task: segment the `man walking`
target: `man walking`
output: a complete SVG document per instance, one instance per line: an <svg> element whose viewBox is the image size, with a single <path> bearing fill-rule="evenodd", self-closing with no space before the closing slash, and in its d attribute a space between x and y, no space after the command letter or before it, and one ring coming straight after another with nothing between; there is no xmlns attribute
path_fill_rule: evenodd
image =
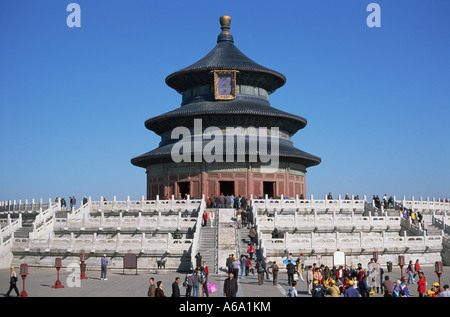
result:
<svg viewBox="0 0 450 317"><path fill-rule="evenodd" d="M18 281L17 275L16 273L13 266L11 266L10 269L10 286L5 296L8 297L9 297L10 292L14 289L14 290L19 298L20 295L17 287Z"/></svg>
<svg viewBox="0 0 450 317"><path fill-rule="evenodd" d="M236 295L238 291L238 286L237 279L234 278L234 276L233 272L229 272L229 276L224 282L224 287L223 292L225 297L236 297Z"/></svg>
<svg viewBox="0 0 450 317"><path fill-rule="evenodd" d="M264 275L265 269L262 263L262 261L260 258L256 264L256 268L258 276L258 281L259 285L263 285Z"/></svg>

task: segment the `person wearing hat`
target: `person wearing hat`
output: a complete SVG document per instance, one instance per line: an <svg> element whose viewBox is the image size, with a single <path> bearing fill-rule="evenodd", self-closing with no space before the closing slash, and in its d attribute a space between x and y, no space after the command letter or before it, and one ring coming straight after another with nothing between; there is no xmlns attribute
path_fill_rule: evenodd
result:
<svg viewBox="0 0 450 317"><path fill-rule="evenodd" d="M335 285L335 280L331 279L329 281L329 287L327 289L327 293L331 295L331 297L339 297L340 291L339 287Z"/></svg>
<svg viewBox="0 0 450 317"><path fill-rule="evenodd" d="M438 282L434 282L436 283L433 283L432 288L432 290L434 293L432 297L438 297L440 294L440 286Z"/></svg>
<svg viewBox="0 0 450 317"><path fill-rule="evenodd" d="M10 285L9 289L5 295L7 297L9 297L10 292L14 289L14 290L19 298L20 295L17 287L18 281L17 275L16 273L13 266L11 266L10 269Z"/></svg>
<svg viewBox="0 0 450 317"><path fill-rule="evenodd" d="M354 280L349 280L348 282L348 286L349 286L344 292L344 297L360 297L359 293L357 289L353 287L354 282L352 281Z"/></svg>
<svg viewBox="0 0 450 317"><path fill-rule="evenodd" d="M322 285L321 285L317 279L314 279L313 284L313 288L311 292L312 293L312 297L324 297L326 292L326 288Z"/></svg>

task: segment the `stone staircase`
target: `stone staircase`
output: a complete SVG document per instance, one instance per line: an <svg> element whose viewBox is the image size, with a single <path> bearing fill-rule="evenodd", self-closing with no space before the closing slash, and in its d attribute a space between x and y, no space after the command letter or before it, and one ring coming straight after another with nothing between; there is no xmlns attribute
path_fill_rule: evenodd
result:
<svg viewBox="0 0 450 317"><path fill-rule="evenodd" d="M217 216L212 226L209 218L208 218L206 226L200 228L200 237L199 242L198 251L202 257L202 262L206 262L210 272L215 274L218 272L217 247ZM210 209L207 209L207 213L209 213ZM215 210L215 214L217 215L217 210Z"/></svg>
<svg viewBox="0 0 450 317"><path fill-rule="evenodd" d="M33 223L35 218L33 217L23 217L22 220L22 227L18 229L14 232L14 237L17 238L28 238L31 231L32 233L33 229Z"/></svg>

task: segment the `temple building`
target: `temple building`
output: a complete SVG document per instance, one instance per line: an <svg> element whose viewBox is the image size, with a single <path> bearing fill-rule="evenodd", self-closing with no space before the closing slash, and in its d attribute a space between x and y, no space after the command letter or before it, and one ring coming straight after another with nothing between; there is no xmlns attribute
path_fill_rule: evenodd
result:
<svg viewBox="0 0 450 317"><path fill-rule="evenodd" d="M322 159L294 147L291 137L306 126L307 122L305 118L279 110L271 106L269 96L286 83L285 75L265 67L255 62L242 53L235 45L230 30L231 17L227 16L220 16L221 32L218 37L216 46L203 58L191 65L167 76L166 84L182 95L181 107L146 120L145 127L162 137L157 148L130 160L133 165L145 168L147 176L147 199L174 195L175 197L188 195L192 197L225 195L246 196L292 197L306 195L305 175L308 167L319 165Z"/></svg>

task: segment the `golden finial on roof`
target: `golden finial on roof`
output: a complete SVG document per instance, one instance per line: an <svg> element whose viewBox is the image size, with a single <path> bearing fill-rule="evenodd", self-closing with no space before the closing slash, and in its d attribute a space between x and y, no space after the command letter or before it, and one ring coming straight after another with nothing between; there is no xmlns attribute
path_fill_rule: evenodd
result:
<svg viewBox="0 0 450 317"><path fill-rule="evenodd" d="M227 15L222 15L219 20L220 22L222 31L221 34L230 34L229 30L230 28L231 21L231 17Z"/></svg>

